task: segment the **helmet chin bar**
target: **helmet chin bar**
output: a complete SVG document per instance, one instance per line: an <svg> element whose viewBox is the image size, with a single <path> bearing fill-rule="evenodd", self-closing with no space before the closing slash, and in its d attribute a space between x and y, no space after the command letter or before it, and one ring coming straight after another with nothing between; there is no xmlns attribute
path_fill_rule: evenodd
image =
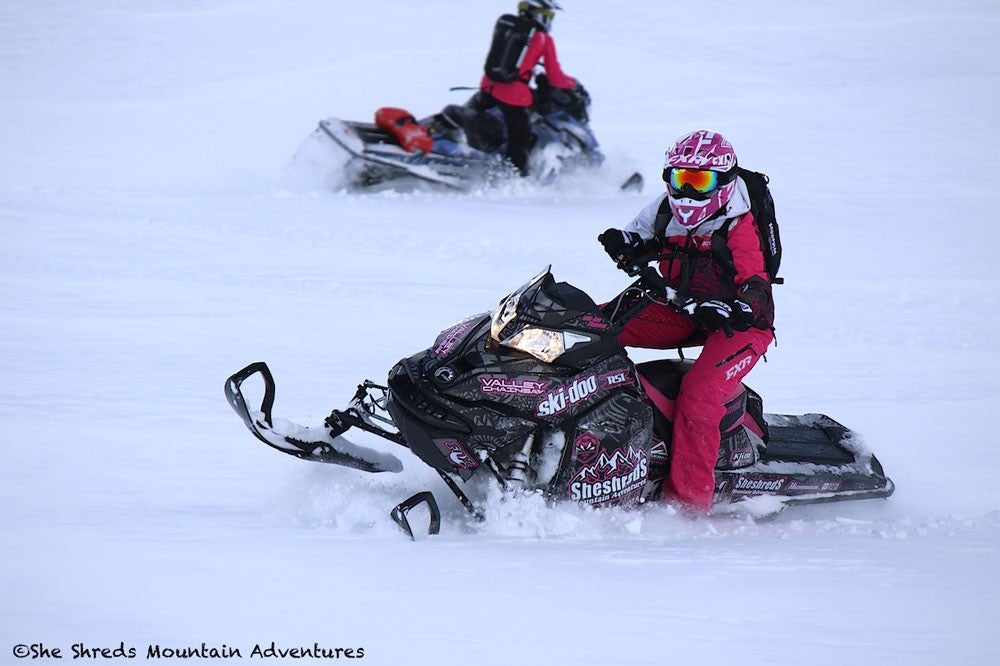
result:
<svg viewBox="0 0 1000 666"><path fill-rule="evenodd" d="M692 229L704 222L717 216L724 210L730 199L735 183L732 182L716 190L704 199L686 197L676 198L667 193L671 211L681 225L687 229Z"/></svg>
<svg viewBox="0 0 1000 666"><path fill-rule="evenodd" d="M680 198L670 197L677 205L692 208L702 208L708 205L710 196L702 199L687 198L687 197Z"/></svg>

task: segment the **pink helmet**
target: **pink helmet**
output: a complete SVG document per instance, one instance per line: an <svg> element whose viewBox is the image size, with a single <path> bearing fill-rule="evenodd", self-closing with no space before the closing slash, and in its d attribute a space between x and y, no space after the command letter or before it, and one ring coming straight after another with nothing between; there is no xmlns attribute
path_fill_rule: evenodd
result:
<svg viewBox="0 0 1000 666"><path fill-rule="evenodd" d="M734 149L728 140L720 134L707 130L698 130L680 138L666 150L663 177L667 184L669 205L674 216L682 226L693 228L715 215L726 206L736 187L737 159Z"/></svg>

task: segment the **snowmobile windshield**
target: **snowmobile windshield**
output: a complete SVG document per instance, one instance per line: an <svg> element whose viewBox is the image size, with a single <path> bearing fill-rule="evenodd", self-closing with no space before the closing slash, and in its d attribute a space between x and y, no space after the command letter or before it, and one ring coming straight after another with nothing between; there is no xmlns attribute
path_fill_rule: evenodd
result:
<svg viewBox="0 0 1000 666"><path fill-rule="evenodd" d="M490 334L494 341L504 346L522 351L544 362L552 363L576 343L592 341L590 337L569 331L555 330L537 325L543 313L555 308L560 309L545 292L545 286L555 282L548 267L527 283L503 299L492 313Z"/></svg>
<svg viewBox="0 0 1000 666"><path fill-rule="evenodd" d="M522 299L527 294L537 292L538 288L546 276L550 275L550 266L541 272L521 287L502 299L493 312L491 318L491 337L502 344L504 339L509 339L512 335L514 326L517 322Z"/></svg>

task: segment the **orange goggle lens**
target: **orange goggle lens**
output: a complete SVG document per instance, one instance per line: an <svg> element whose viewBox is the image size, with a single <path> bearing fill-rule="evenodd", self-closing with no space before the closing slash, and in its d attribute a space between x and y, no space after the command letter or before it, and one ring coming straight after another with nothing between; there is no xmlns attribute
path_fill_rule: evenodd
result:
<svg viewBox="0 0 1000 666"><path fill-rule="evenodd" d="M672 189L679 192L687 187L699 194L707 194L714 191L719 185L719 173L709 170L678 168L669 169L668 182Z"/></svg>

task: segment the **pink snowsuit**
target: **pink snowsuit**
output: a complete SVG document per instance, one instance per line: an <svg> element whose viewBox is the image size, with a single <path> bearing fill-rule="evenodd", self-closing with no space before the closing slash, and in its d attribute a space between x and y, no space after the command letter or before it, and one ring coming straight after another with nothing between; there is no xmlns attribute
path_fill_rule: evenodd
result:
<svg viewBox="0 0 1000 666"><path fill-rule="evenodd" d="M741 382L773 340L773 306L769 281L755 223L749 209L749 197L741 180L723 215L706 221L692 230L687 230L671 217L663 195L643 209L625 230L638 233L645 239L656 237L664 241L665 253L674 252L677 256L661 261L660 271L682 295L700 301L738 298L751 305L753 321L748 331L735 331L731 338L723 331L706 331L692 318L667 305L651 304L623 327L618 340L625 346L659 349L704 345L700 355L683 378L675 407L670 474L663 487L664 499L680 502L690 509L707 512L712 505L715 483L714 471L720 444L720 425L724 415L724 403L739 391ZM732 268L728 271L711 250L712 234L728 223L726 242L732 257Z"/></svg>
<svg viewBox="0 0 1000 666"><path fill-rule="evenodd" d="M542 30L536 30L532 36L519 67L520 76L519 80L507 83L493 81L484 75L480 85L481 89L503 103L518 107L529 107L533 100L533 95L528 83L531 78L533 68L539 61L543 61L547 76L551 85L556 88L572 89L578 81L564 73L557 58L554 41L550 34Z"/></svg>

